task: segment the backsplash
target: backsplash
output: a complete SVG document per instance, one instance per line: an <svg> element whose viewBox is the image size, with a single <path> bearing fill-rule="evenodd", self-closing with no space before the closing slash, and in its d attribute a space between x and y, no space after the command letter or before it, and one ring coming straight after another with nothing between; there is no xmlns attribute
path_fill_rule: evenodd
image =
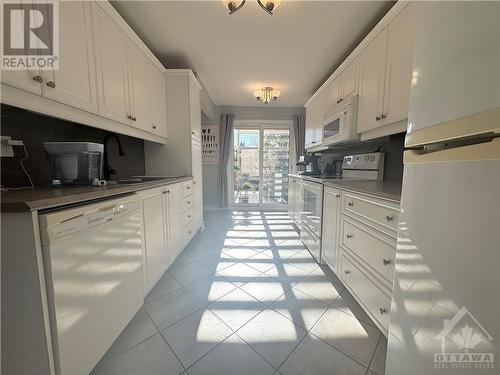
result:
<svg viewBox="0 0 500 375"><path fill-rule="evenodd" d="M334 160L341 160L346 155L359 154L380 151L385 153L384 174L384 181L399 183L402 184L403 166L403 157L405 133L400 133L360 144L347 147L340 149L323 151L321 154L321 158L322 172L324 167L324 163L328 163Z"/></svg>
<svg viewBox="0 0 500 375"><path fill-rule="evenodd" d="M10 136L14 139L24 141L29 158L23 162L27 171L31 176L35 186L42 186L51 184L51 175L47 158L43 146L44 141L84 141L102 143L107 131L79 124L42 115L22 109L2 104L1 109L1 135ZM110 139L108 144L109 156L109 163L118 173L111 178L123 178L133 175L140 175L145 174L144 144L143 140L123 135L118 135L126 156L119 156L116 141ZM27 186L29 182L20 165L20 161L24 156L24 150L22 146L14 146L14 157L10 158L6 157L1 158L1 185L7 187Z"/></svg>

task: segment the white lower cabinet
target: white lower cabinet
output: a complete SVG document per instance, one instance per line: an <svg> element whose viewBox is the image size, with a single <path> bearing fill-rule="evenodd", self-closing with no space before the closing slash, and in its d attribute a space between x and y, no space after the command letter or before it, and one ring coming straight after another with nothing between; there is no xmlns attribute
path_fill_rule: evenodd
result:
<svg viewBox="0 0 500 375"><path fill-rule="evenodd" d="M399 203L355 192L325 187L324 192L322 251L322 257L330 267L337 275L382 332L387 335L389 320L393 279L398 217L399 211Z"/></svg>
<svg viewBox="0 0 500 375"><path fill-rule="evenodd" d="M182 223L181 194L181 183L174 184L166 186L166 195L169 204L168 207L169 211L167 213L169 220L168 232L169 234L168 259L168 267L172 264L183 248Z"/></svg>
<svg viewBox="0 0 500 375"><path fill-rule="evenodd" d="M145 289L146 293L151 289L161 276L167 266L167 247L168 245L167 238L168 233L167 228L168 212L167 207L168 203L165 198L164 187L147 190L141 194L143 213L143 227L144 243L143 264Z"/></svg>
<svg viewBox="0 0 500 375"><path fill-rule="evenodd" d="M324 191L323 206L324 204L323 213L323 222L322 237L323 241L322 250L322 258L333 270L338 269L337 263L338 259L337 251L338 247L338 226L340 207L341 192L335 188L325 187Z"/></svg>
<svg viewBox="0 0 500 375"><path fill-rule="evenodd" d="M145 295L149 292L167 269L175 260L202 225L202 220L197 221L196 207L200 207L202 203L197 203L196 189L192 189L194 181L190 180L145 190L140 192L143 213L142 217L143 233L143 255L144 285ZM202 209L198 208L199 212L198 216L202 219Z"/></svg>

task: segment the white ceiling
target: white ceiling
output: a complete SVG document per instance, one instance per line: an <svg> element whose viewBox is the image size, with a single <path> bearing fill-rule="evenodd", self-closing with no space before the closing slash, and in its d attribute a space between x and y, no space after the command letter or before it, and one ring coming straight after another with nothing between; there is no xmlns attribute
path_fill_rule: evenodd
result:
<svg viewBox="0 0 500 375"><path fill-rule="evenodd" d="M265 86L272 86L281 89L281 97L272 106L293 107L302 106L314 92L390 8L393 2L381 1L290 1L284 0L272 17L260 9L256 1L248 0L244 7L232 15L228 15L222 1L114 1L113 6L168 68L190 68L195 71L216 105L239 106L256 106L251 90Z"/></svg>

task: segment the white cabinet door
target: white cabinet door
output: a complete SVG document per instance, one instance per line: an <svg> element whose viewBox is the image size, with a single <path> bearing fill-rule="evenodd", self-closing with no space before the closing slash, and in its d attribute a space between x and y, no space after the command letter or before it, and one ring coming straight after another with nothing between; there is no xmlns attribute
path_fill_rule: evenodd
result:
<svg viewBox="0 0 500 375"><path fill-rule="evenodd" d="M2 70L1 75L1 82L8 85L30 92L34 94L41 95L41 85L42 77L39 71L23 70Z"/></svg>
<svg viewBox="0 0 500 375"><path fill-rule="evenodd" d="M326 90L330 91L329 92L328 95L328 99L327 108L330 108L341 102L340 101L341 97L342 75L340 75L334 80L333 80Z"/></svg>
<svg viewBox="0 0 500 375"><path fill-rule="evenodd" d="M45 79L43 83L44 96L56 101L97 114L97 103L94 53L93 49L90 7L90 3L81 1L59 2L59 70L42 72Z"/></svg>
<svg viewBox="0 0 500 375"><path fill-rule="evenodd" d="M151 114L151 132L167 138L167 109L166 86L166 76L157 68L151 64L150 77L150 92Z"/></svg>
<svg viewBox="0 0 500 375"><path fill-rule="evenodd" d="M324 257L328 265L333 268L334 272L338 270L338 257L337 252L339 215L340 209L340 191L329 187L326 187L324 191L323 210L322 250L322 257Z"/></svg>
<svg viewBox="0 0 500 375"><path fill-rule="evenodd" d="M167 186L168 211L167 214L168 215L169 235L168 260L169 265L173 263L178 255L181 251L183 246L182 225L181 195L181 184L175 184Z"/></svg>
<svg viewBox="0 0 500 375"><path fill-rule="evenodd" d="M144 235L145 247L144 245L145 255L145 270L146 274L145 281L147 293L161 275L166 268L167 264L165 237L164 204L163 205L164 194L160 189L155 189L150 195L146 193L142 198L143 214Z"/></svg>
<svg viewBox="0 0 500 375"><path fill-rule="evenodd" d="M381 121L383 125L394 123L408 118L408 111L412 69L412 59L414 28L414 4L408 4L401 12L388 26L388 41L386 71L384 90L384 107L383 114L385 118Z"/></svg>
<svg viewBox="0 0 500 375"><path fill-rule="evenodd" d="M150 70L152 64L146 56L130 41L127 44L127 57L129 77L128 80L129 84L130 112L132 118L131 125L140 129L151 132L152 131L151 118L150 89Z"/></svg>
<svg viewBox="0 0 500 375"><path fill-rule="evenodd" d="M43 79L38 69L34 70L2 70L0 75L1 77L1 82L20 89L36 94L41 95L42 88L41 83ZM12 23L11 28L15 28L18 30L23 30L24 26L24 13L20 12L19 11L18 16L12 15L11 20ZM27 44L24 48L28 48Z"/></svg>
<svg viewBox="0 0 500 375"><path fill-rule="evenodd" d="M197 83L193 82L190 78L189 91L190 89L190 116L191 136L200 141L201 141L201 113L200 92L199 94L200 89Z"/></svg>
<svg viewBox="0 0 500 375"><path fill-rule="evenodd" d="M192 162L193 186L194 204L194 221L195 225L194 229L197 230L202 226L203 218L203 208L202 171L202 152L201 143L193 138L192 141L192 148L191 152Z"/></svg>
<svg viewBox="0 0 500 375"><path fill-rule="evenodd" d="M343 101L353 95L357 95L358 91L359 62L359 57L352 61L349 65L343 72L341 76L342 76L342 92L339 99Z"/></svg>
<svg viewBox="0 0 500 375"><path fill-rule="evenodd" d="M120 28L107 16L97 4L93 4L94 46L95 44L99 111L99 114L103 116L122 123L129 124L130 120L126 117L131 115L128 110L129 106L128 89L127 48L127 38Z"/></svg>
<svg viewBox="0 0 500 375"><path fill-rule="evenodd" d="M316 103L317 106L315 110L316 112L313 135L313 146L318 146L321 144L323 136L323 129L324 117L327 111L328 107L329 94L328 90L324 90L318 97Z"/></svg>
<svg viewBox="0 0 500 375"><path fill-rule="evenodd" d="M312 146L312 144L314 136L314 128L313 124L315 120L314 119L315 111L314 113L315 106L315 99L306 109L305 133L305 137L304 142L305 148L308 148Z"/></svg>
<svg viewBox="0 0 500 375"><path fill-rule="evenodd" d="M383 102L386 58L387 42L387 29L384 29L366 48L362 54L362 61L360 90L358 114L358 133L374 129L381 126L381 117L383 110Z"/></svg>

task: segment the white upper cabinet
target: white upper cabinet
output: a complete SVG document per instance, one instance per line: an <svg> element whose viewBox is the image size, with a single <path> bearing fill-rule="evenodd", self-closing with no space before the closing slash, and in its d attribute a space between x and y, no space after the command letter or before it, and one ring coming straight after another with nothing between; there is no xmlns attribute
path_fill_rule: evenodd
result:
<svg viewBox="0 0 500 375"><path fill-rule="evenodd" d="M95 2L93 5L94 37L94 43L96 50L97 81L98 87L99 111L100 115L125 124L129 123L129 118L132 114L128 112L129 105L127 57L127 39L124 33L118 26Z"/></svg>
<svg viewBox="0 0 500 375"><path fill-rule="evenodd" d="M59 70L45 71L42 74L44 78L42 85L44 96L51 99L79 109L97 113L97 102L94 57L92 42L92 32L90 8L90 3L82 1L59 2Z"/></svg>
<svg viewBox="0 0 500 375"><path fill-rule="evenodd" d="M350 97L358 94L359 72L359 58L354 59L346 68L341 75L342 79L342 92L339 98L339 100L343 101Z"/></svg>
<svg viewBox="0 0 500 375"><path fill-rule="evenodd" d="M149 132L153 131L151 124L150 86L150 71L152 63L147 58L130 40L127 47L127 57L129 77L128 79L129 85L129 114L128 116L132 126L136 127Z"/></svg>
<svg viewBox="0 0 500 375"><path fill-rule="evenodd" d="M190 80L189 84L190 116L190 124L192 137L193 137L199 141L201 141L201 111L200 94L199 94L201 87L198 82L194 80Z"/></svg>
<svg viewBox="0 0 500 375"><path fill-rule="evenodd" d="M358 132L364 132L405 120L408 116L408 106L411 82L414 18L414 5L409 3L391 22L367 47L362 54L362 65L358 120Z"/></svg>
<svg viewBox="0 0 500 375"><path fill-rule="evenodd" d="M380 124L381 117L383 110L383 100L386 62L387 40L387 29L384 29L366 48L362 54L361 82L360 89L358 113L358 132L360 133L377 128Z"/></svg>
<svg viewBox="0 0 500 375"><path fill-rule="evenodd" d="M150 96L151 110L151 128L152 132L166 138L168 136L167 131L167 108L166 85L166 78L163 72L154 66L151 66L150 73L150 90L151 98Z"/></svg>
<svg viewBox="0 0 500 375"><path fill-rule="evenodd" d="M414 33L414 19L415 9L413 4L409 4L388 26L388 42L384 97L384 107L382 124L391 124L408 118L409 97L411 85L412 65L412 57Z"/></svg>
<svg viewBox="0 0 500 375"><path fill-rule="evenodd" d="M28 70L2 71L1 77L2 87L2 102L71 121L164 144L167 132L165 69L133 32L110 4L105 1L60 1L59 6L59 27L58 70ZM22 18L14 18L12 22L18 22L21 28ZM194 129L199 140L200 129Z"/></svg>
<svg viewBox="0 0 500 375"><path fill-rule="evenodd" d="M312 126L318 124L317 119L342 109L342 102L354 96L359 95L357 114L357 130L362 141L405 131L409 108L409 99L412 73L415 18L415 11L416 5L410 2L397 2L369 34L314 95L306 105L306 147L314 142L319 129ZM316 103L326 90L329 95L325 111L319 116L320 105Z"/></svg>
<svg viewBox="0 0 500 375"><path fill-rule="evenodd" d="M328 95L329 95L327 107L330 108L340 103L341 95L341 88L342 84L341 80L341 76L339 76L333 80L327 89L328 91Z"/></svg>

